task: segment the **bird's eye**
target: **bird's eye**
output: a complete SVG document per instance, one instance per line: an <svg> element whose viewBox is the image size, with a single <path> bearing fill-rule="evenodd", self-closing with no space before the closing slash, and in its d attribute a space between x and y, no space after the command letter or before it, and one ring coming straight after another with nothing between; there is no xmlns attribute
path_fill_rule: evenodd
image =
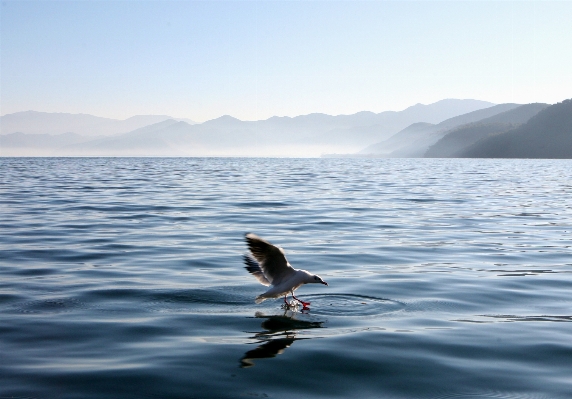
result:
<svg viewBox="0 0 572 399"><path fill-rule="evenodd" d="M318 280L318 277L316 276L313 278L316 280Z"/></svg>

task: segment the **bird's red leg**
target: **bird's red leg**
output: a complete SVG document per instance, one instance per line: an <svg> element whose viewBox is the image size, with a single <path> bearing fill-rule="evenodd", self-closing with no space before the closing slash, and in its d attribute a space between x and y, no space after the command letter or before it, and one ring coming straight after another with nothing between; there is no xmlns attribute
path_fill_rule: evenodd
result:
<svg viewBox="0 0 572 399"><path fill-rule="evenodd" d="M287 295L284 296L284 301L286 305L290 305L289 304L287 301Z"/></svg>
<svg viewBox="0 0 572 399"><path fill-rule="evenodd" d="M292 295L295 300L299 302L303 305L303 309L307 309L307 306L310 305L310 302L305 302L299 299L295 296L293 291L292 290Z"/></svg>

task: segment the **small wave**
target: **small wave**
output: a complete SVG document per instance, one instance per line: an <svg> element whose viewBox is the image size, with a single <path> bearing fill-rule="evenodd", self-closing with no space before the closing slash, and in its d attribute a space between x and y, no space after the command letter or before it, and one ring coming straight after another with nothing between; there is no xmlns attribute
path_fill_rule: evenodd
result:
<svg viewBox="0 0 572 399"><path fill-rule="evenodd" d="M39 397L33 396L20 396L16 395L16 396L11 395L9 396L0 396L0 399L39 399Z"/></svg>
<svg viewBox="0 0 572 399"><path fill-rule="evenodd" d="M5 293L0 293L0 304L6 304L11 302L15 302L21 299L23 297L20 295Z"/></svg>
<svg viewBox="0 0 572 399"><path fill-rule="evenodd" d="M466 308L460 303L451 301L437 300L419 300L421 301L408 302L406 311L411 312L457 312Z"/></svg>
<svg viewBox="0 0 572 399"><path fill-rule="evenodd" d="M12 307L13 310L18 313L41 314L54 314L70 312L87 307L84 303L74 298L50 298L50 299L30 301L30 302L21 303Z"/></svg>
<svg viewBox="0 0 572 399"><path fill-rule="evenodd" d="M505 322L572 322L572 316L560 315L531 315L527 316L505 315L480 315L483 317L498 319Z"/></svg>
<svg viewBox="0 0 572 399"><path fill-rule="evenodd" d="M272 201L250 201L248 202L238 202L232 205L236 206L234 207L245 208L266 208L283 207L287 207L291 206L291 204L286 202Z"/></svg>
<svg viewBox="0 0 572 399"><path fill-rule="evenodd" d="M487 272L503 273L496 276L503 277L513 277L530 276L542 274L555 274L560 272L547 269L517 269L513 270L497 269L492 269Z"/></svg>
<svg viewBox="0 0 572 399"><path fill-rule="evenodd" d="M545 394L530 392L512 392L492 390L475 390L477 391L461 392L448 392L428 397L431 399L445 399L468 398L485 398L508 399L546 399L553 398Z"/></svg>
<svg viewBox="0 0 572 399"><path fill-rule="evenodd" d="M27 269L15 270L13 273L16 275L24 276L26 277L30 277L43 276L53 274L57 272L57 270L53 268L25 268Z"/></svg>

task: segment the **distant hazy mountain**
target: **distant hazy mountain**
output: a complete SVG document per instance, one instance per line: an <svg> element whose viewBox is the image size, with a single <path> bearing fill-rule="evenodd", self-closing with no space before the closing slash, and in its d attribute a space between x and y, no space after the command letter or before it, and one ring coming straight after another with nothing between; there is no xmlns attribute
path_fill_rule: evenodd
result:
<svg viewBox="0 0 572 399"><path fill-rule="evenodd" d="M430 136L435 132L439 131L439 127L435 124L423 122L419 122L410 125L384 141L371 145L363 149L358 153L363 154L381 154L389 156L392 152L416 142L420 139Z"/></svg>
<svg viewBox="0 0 572 399"><path fill-rule="evenodd" d="M531 103L529 104L522 105L508 111L503 112L490 117L479 120L478 122L483 124L492 123L508 123L517 125L522 124L527 122L534 116L544 109L551 105L544 103Z"/></svg>
<svg viewBox="0 0 572 399"><path fill-rule="evenodd" d="M66 145L59 149L58 153L61 155L106 156L139 156L184 155L183 153L178 152L176 147L171 146L168 139L165 138L164 131L170 127L178 125L191 126L185 122L180 122L170 119L158 123L140 128L128 133L87 141Z"/></svg>
<svg viewBox="0 0 572 399"><path fill-rule="evenodd" d="M319 145L333 145L338 147L349 146L358 148L366 143L375 141L391 135L409 124L420 121L435 123L459 114L491 106L492 104L484 101L447 99L428 105L417 104L402 111L387 111L379 113L367 112L361 112L350 115L340 115L334 116L317 113L292 117L273 117L266 120L256 121L243 121L227 116L203 123L198 130L207 131L219 137L220 133L214 131L223 128L232 131L234 136L239 135L249 136L254 135L279 143Z"/></svg>
<svg viewBox="0 0 572 399"><path fill-rule="evenodd" d="M468 147L479 140L494 134L502 133L514 128L519 125L526 122L542 110L549 106L548 104L535 103L523 105L513 109L479 121L474 123L469 123L447 131L443 137L428 149L424 156L436 158L441 157L456 157Z"/></svg>
<svg viewBox="0 0 572 399"><path fill-rule="evenodd" d="M128 132L142 127L169 119L177 119L172 117L164 115L142 115L134 116L124 120L105 118L85 114L51 113L32 111L24 111L5 115L0 118L0 130L1 134L8 134L18 132L29 134L52 134L73 133L85 136L105 136ZM193 122L189 120L184 120L192 124Z"/></svg>
<svg viewBox="0 0 572 399"><path fill-rule="evenodd" d="M434 144L425 152L424 157L429 158L441 158L456 157L470 145L485 137L507 131L515 127L515 125L508 123L491 123L483 124L478 122L461 126L450 131L436 143Z"/></svg>
<svg viewBox="0 0 572 399"><path fill-rule="evenodd" d="M42 156L55 155L58 149L66 145L88 141L92 138L78 135L74 133L65 133L53 135L49 134L27 134L20 132L16 132L5 135L0 135L0 156Z"/></svg>
<svg viewBox="0 0 572 399"><path fill-rule="evenodd" d="M409 126L392 136L388 139L369 146L358 152L361 154L369 154L380 155L390 157L421 157L427 150L432 145L445 135L447 131L455 127L490 117L515 108L519 106L518 104L500 104L449 118L437 124L425 123L416 123Z"/></svg>
<svg viewBox="0 0 572 399"><path fill-rule="evenodd" d="M464 112L490 107L491 103L474 100L458 100L450 99L427 105L418 104L401 111L388 111L379 113L361 112L351 115L340 115L312 114L293 117L274 117L259 121L242 121L227 115L199 124L191 124L171 119L164 120L123 133L87 141L77 140L64 144L55 152L50 150L49 155L53 154L75 156L87 155L110 156L135 155L140 156L292 156L317 156L325 152L347 152L356 151L368 143L374 142L389 136L409 125L416 122L438 123ZM79 120L76 125L85 127L86 120L94 121L92 117ZM94 133L98 131L93 123L90 132ZM7 151L1 151L1 156Z"/></svg>
<svg viewBox="0 0 572 399"><path fill-rule="evenodd" d="M572 98L545 108L523 125L502 133L484 138L473 144L460 154L461 157L488 158L572 158Z"/></svg>

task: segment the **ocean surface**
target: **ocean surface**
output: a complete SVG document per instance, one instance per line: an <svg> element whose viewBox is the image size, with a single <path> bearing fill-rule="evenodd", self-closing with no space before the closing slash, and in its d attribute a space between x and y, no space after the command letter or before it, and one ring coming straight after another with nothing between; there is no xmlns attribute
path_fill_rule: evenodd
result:
<svg viewBox="0 0 572 399"><path fill-rule="evenodd" d="M428 398L572 398L572 160L373 159L0 158L0 398ZM330 286L308 285L297 290L298 297L311 302L309 311L283 309L281 298L256 305L253 298L266 289L243 269L244 233L253 232L283 248L292 266L319 274Z"/></svg>

